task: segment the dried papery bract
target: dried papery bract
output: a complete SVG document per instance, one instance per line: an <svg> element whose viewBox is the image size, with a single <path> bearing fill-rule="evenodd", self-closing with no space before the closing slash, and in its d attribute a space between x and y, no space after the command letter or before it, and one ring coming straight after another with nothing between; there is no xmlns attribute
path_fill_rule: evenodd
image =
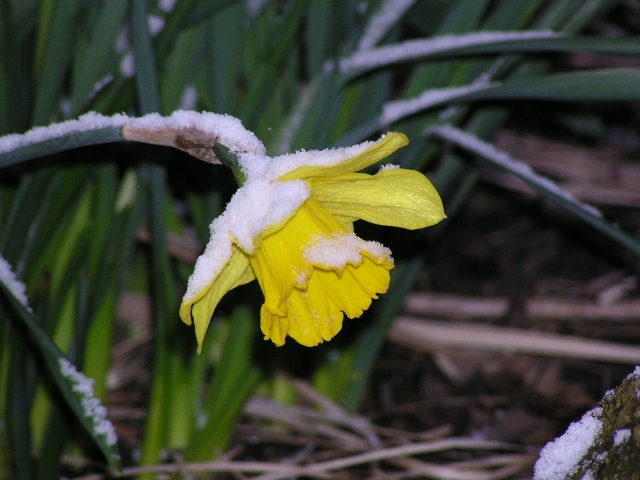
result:
<svg viewBox="0 0 640 480"><path fill-rule="evenodd" d="M253 133L244 128L240 120L232 116L206 112L184 111L176 111L172 115L164 117L156 113L137 118L121 114L107 116L92 112L86 113L78 118L46 126L34 128L22 134L13 134L0 137L0 168L18 164L25 161L83 146L117 142L125 140L174 147L208 163L220 163L212 149L216 145L223 145L230 151L236 153L250 153L258 155L266 155L266 149Z"/></svg>
<svg viewBox="0 0 640 480"><path fill-rule="evenodd" d="M205 112L177 111L168 117L152 114L127 122L123 128L123 136L128 140L158 145L169 146L182 150L192 156L208 163L217 164L222 163L212 149L216 143L220 143L233 152L249 152L262 155L267 154L264 146L253 133L245 129L237 118L229 116Z"/></svg>

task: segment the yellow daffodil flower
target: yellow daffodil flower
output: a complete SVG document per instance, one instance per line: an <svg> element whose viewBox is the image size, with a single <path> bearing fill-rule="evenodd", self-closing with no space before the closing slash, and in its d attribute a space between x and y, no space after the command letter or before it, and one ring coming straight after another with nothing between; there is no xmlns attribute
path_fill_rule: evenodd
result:
<svg viewBox="0 0 640 480"><path fill-rule="evenodd" d="M419 172L390 166L373 175L356 172L376 163L408 143L407 137L399 133L390 133L375 142L367 142L353 147L315 152L303 152L271 158L256 154L241 154L242 169L246 180L231 200L225 212L211 224L212 237L203 254L198 260L180 308L180 315L185 324L194 321L199 352L214 310L222 297L233 288L257 279L264 294L260 325L264 336L280 347L288 335L304 346L314 346L335 336L341 330L344 313L350 318L358 318L378 295L387 291L393 262L390 251L379 243L362 240L353 233L353 221L360 219L377 224L413 229L434 225L445 217L439 194L426 177Z"/></svg>

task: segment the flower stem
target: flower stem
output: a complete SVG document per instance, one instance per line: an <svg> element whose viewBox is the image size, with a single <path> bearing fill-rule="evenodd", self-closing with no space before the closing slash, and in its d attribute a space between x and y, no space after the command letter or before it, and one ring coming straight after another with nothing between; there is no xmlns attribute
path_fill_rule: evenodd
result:
<svg viewBox="0 0 640 480"><path fill-rule="evenodd" d="M233 172L239 186L242 186L246 181L246 176L243 170L237 155L228 148L220 143L216 142L212 148L216 156L222 164L230 168Z"/></svg>

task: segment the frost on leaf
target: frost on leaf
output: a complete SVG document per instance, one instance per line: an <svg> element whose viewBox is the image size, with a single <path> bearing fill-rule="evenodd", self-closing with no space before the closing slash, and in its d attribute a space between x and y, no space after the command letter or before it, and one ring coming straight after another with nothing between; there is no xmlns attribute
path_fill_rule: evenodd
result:
<svg viewBox="0 0 640 480"><path fill-rule="evenodd" d="M93 385L94 381L78 371L74 365L65 358L60 358L60 371L63 376L70 381L73 390L78 396L81 402L85 416L91 420L93 433L97 436L104 438L107 444L111 446L115 445L117 441L117 437L113 425L107 418L107 410L94 395Z"/></svg>

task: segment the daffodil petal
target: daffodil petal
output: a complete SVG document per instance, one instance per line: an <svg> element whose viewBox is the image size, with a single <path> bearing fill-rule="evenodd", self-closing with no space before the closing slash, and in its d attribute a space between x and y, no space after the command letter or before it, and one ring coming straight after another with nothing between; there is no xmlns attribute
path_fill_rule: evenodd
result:
<svg viewBox="0 0 640 480"><path fill-rule="evenodd" d="M332 339L342 328L344 312L350 318L357 318L370 306L372 299L377 298L377 294L386 292L390 281L389 266L377 264L364 256L362 262L359 266L347 265L341 276L333 270L314 269L306 291L294 289L288 300L289 314L288 335L302 345L313 346Z"/></svg>
<svg viewBox="0 0 640 480"><path fill-rule="evenodd" d="M198 354L201 353L203 341L214 311L222 297L229 291L239 286L256 279L250 267L248 257L235 247L230 259L218 276L194 297L183 301L180 308L180 317L186 324L191 325L191 319L193 319L198 347Z"/></svg>
<svg viewBox="0 0 640 480"><path fill-rule="evenodd" d="M327 177L349 173L356 172L376 163L390 155L398 149L408 144L408 139L404 134L396 132L392 132L383 137L371 147L360 154L333 165L323 166L302 166L295 169L278 178L279 181L285 181L297 179L308 179L320 177Z"/></svg>
<svg viewBox="0 0 640 480"><path fill-rule="evenodd" d="M343 271L339 273L332 269L314 268L306 289L294 288L286 300L287 316L276 315L263 306L261 313L261 329L266 339L270 339L278 346L284 345L287 334L302 345L310 347L331 339L341 330L344 314L351 318L357 318L369 307L373 299L378 298L378 294L387 292L390 280L389 270L394 266L388 259L371 259L367 252L363 252L362 261L357 265L347 264Z"/></svg>
<svg viewBox="0 0 640 480"><path fill-rule="evenodd" d="M278 233L265 238L255 254L249 257L250 264L265 296L264 306L274 314L285 316L286 312L285 300L296 283L297 278L305 279L311 267L302 261L299 244L294 237L282 235Z"/></svg>
<svg viewBox="0 0 640 480"><path fill-rule="evenodd" d="M375 175L352 173L329 178L321 178L311 181L312 196L333 214L343 219L360 219L380 225L393 226L409 229L417 229L436 224L444 218L444 211L441 198L429 180L420 172L404 169L393 169L383 171Z"/></svg>
<svg viewBox="0 0 640 480"><path fill-rule="evenodd" d="M336 217L341 224L343 225L347 232L352 233L354 233L354 226L353 224L354 220L349 218L343 217L336 215Z"/></svg>
<svg viewBox="0 0 640 480"><path fill-rule="evenodd" d="M325 290L313 284L305 291L294 289L287 302L289 310L288 335L304 346L315 346L334 337L340 330L342 326L343 314L327 296ZM312 277L319 272L314 271Z"/></svg>
<svg viewBox="0 0 640 480"><path fill-rule="evenodd" d="M333 232L346 233L344 226L319 203L315 199L309 198L281 229L263 238L254 255L249 255L249 260L265 296L265 306L271 313L282 316L287 316L286 300L294 286L303 287L311 273L312 265L303 258L304 251L303 247L310 244L312 237L321 234L329 237Z"/></svg>
<svg viewBox="0 0 640 480"><path fill-rule="evenodd" d="M378 294L386 293L390 280L389 270L394 267L390 262L378 263L367 257L363 257L361 264L357 266L348 264L338 279L333 271L315 270L313 276L317 276L315 281L321 284L325 295L331 295L331 302L339 309L345 312L348 317L352 319L361 316L364 310L368 309L373 299L378 298Z"/></svg>
<svg viewBox="0 0 640 480"><path fill-rule="evenodd" d="M261 309L261 313L260 328L264 335L264 340L270 340L277 346L283 346L289 330L289 321L288 317L274 314L264 304Z"/></svg>

